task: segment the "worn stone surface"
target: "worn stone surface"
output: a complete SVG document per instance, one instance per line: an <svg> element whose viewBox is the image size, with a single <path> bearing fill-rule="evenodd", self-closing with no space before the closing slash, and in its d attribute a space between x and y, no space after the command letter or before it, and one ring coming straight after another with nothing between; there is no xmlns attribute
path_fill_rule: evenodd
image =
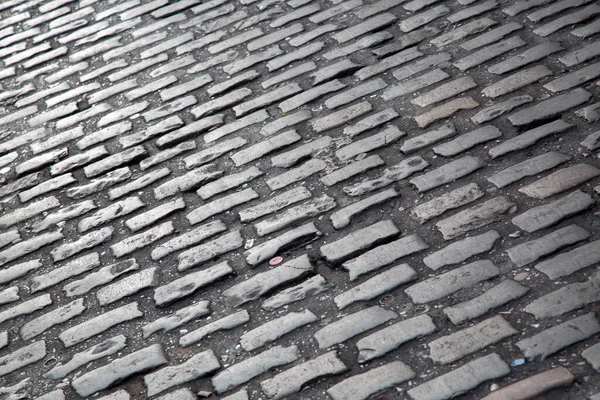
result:
<svg viewBox="0 0 600 400"><path fill-rule="evenodd" d="M590 207L596 203L590 195L581 191L577 190L551 203L532 208L517 216L511 220L513 224L528 232L533 232L553 225L567 217L583 211Z"/></svg>
<svg viewBox="0 0 600 400"><path fill-rule="evenodd" d="M423 281L411 286L404 291L411 299L414 303L419 304L426 303L440 299L461 289L469 286L481 281L496 277L500 272L496 266L490 260L481 260L466 265Z"/></svg>
<svg viewBox="0 0 600 400"><path fill-rule="evenodd" d="M399 347L404 343L419 337L431 334L437 330L436 326L431 318L426 315L422 315L408 319L396 323L365 337L357 342L356 346L359 352L358 360L362 363L382 356Z"/></svg>
<svg viewBox="0 0 600 400"><path fill-rule="evenodd" d="M450 335L439 338L432 341L428 344L430 351L429 356L435 363L444 364L451 363L460 359L470 354L518 333L502 316L496 316Z"/></svg>
<svg viewBox="0 0 600 400"><path fill-rule="evenodd" d="M429 247L419 235L415 234L411 234L389 243L377 247L343 263L341 266L349 272L350 278L353 281L362 275L378 269L395 261L409 255L423 250Z"/></svg>
<svg viewBox="0 0 600 400"><path fill-rule="evenodd" d="M177 365L164 367L157 371L144 376L144 381L147 388L147 395L151 396L164 391L174 386L196 379L220 368L219 362L212 351L208 350L197 354L191 357L187 360Z"/></svg>
<svg viewBox="0 0 600 400"><path fill-rule="evenodd" d="M344 399L353 400L364 400L368 398L372 395L385 389L404 382L412 378L416 375L414 371L405 364L399 361L394 361L379 367L373 368L366 372L348 378L328 389L327 393L335 400L340 400Z"/></svg>
<svg viewBox="0 0 600 400"><path fill-rule="evenodd" d="M263 391L269 398L280 399L299 391L304 384L323 376L338 374L345 372L347 368L343 361L338 358L335 351L319 356L314 359L293 367L267 380L261 382L261 387Z"/></svg>
<svg viewBox="0 0 600 400"><path fill-rule="evenodd" d="M476 255L490 251L501 237L497 231L493 230L482 234L470 237L457 241L423 258L423 262L430 268L436 270L448 265L456 264L466 260Z"/></svg>
<svg viewBox="0 0 600 400"><path fill-rule="evenodd" d="M212 378L212 383L217 393L221 393L243 384L254 377L262 374L275 367L287 364L299 359L298 348L294 345L288 347L276 346L259 354L249 358L226 369Z"/></svg>
<svg viewBox="0 0 600 400"><path fill-rule="evenodd" d="M480 316L492 309L503 305L513 300L524 296L529 290L529 288L509 279L508 279L482 293L483 294L472 299L444 309L444 312L452 322L456 325Z"/></svg>
<svg viewBox="0 0 600 400"><path fill-rule="evenodd" d="M576 377L567 369L563 367L559 367L537 374L500 389L483 398L486 400L498 400L506 398L534 398L543 394L553 389L571 386Z"/></svg>
<svg viewBox="0 0 600 400"><path fill-rule="evenodd" d="M283 316L270 321L242 335L240 339L241 346L247 351L252 351L278 339L284 335L304 325L318 321L318 317L308 309L301 312L292 312Z"/></svg>
<svg viewBox="0 0 600 400"><path fill-rule="evenodd" d="M409 390L408 393L414 400L440 400L452 397L476 387L488 380L499 378L510 373L510 368L496 352L491 354L478 358L463 365L447 373Z"/></svg>
<svg viewBox="0 0 600 400"><path fill-rule="evenodd" d="M314 333L315 338L318 342L319 348L324 349L336 344L341 343L361 333L374 328L388 321L397 317L396 313L392 311L384 309L378 306L374 306L342 318L320 329Z"/></svg>
<svg viewBox="0 0 600 400"><path fill-rule="evenodd" d="M536 261L544 256L555 252L566 246L573 244L586 239L591 235L588 231L576 225L570 225L560 229L534 240L520 244L511 248L507 249L507 253L513 262L518 267L522 267Z"/></svg>
<svg viewBox="0 0 600 400"><path fill-rule="evenodd" d="M111 386L116 382L129 376L167 363L161 345L155 344L115 360L105 366L96 369L75 379L72 383L73 388L81 396L87 396Z"/></svg>
<svg viewBox="0 0 600 400"><path fill-rule="evenodd" d="M474 229L476 229L501 219L502 215L516 212L517 205L508 198L503 196L499 196L464 210L446 219L439 221L436 225L446 240L452 239Z"/></svg>
<svg viewBox="0 0 600 400"><path fill-rule="evenodd" d="M42 399L189 399L209 397L249 400L283 398L483 398L513 386L525 396L587 398L598 392L596 333L564 351L511 367L509 376L491 381L478 371L451 376L469 363L495 351L508 363L524 357L516 342L596 310L598 252L599 136L599 6L593 0L456 0L286 0L151 0L52 0L8 0L0 5L0 258L0 344L3 358L44 339L44 350L1 378L0 397ZM318 348L315 332L377 305L398 317L378 325L368 317L347 328L374 326L336 345L337 354ZM244 382L218 394L211 378L274 347L296 345L294 361L274 366L270 373L256 375L266 364L247 364ZM163 344L165 363L143 372L131 365L109 383L107 371L122 359L157 343ZM503 316L519 332L487 346L495 336L455 339ZM87 396L78 395L80 378L110 386ZM554 378L527 380L559 365L569 370ZM395 234L383 230L386 220L394 224Z"/></svg>
<svg viewBox="0 0 600 400"><path fill-rule="evenodd" d="M576 317L557 325L548 328L533 336L518 341L516 345L523 353L527 360L544 359L566 347L592 336L596 334L600 331L600 324L593 312Z"/></svg>

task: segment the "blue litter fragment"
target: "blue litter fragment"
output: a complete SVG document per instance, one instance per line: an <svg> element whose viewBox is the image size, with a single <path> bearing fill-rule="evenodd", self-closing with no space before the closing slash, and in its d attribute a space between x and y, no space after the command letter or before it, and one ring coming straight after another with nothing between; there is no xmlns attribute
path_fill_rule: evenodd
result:
<svg viewBox="0 0 600 400"><path fill-rule="evenodd" d="M510 366L513 367L521 366L522 365L526 363L525 359L521 358L522 359L517 359L511 362Z"/></svg>

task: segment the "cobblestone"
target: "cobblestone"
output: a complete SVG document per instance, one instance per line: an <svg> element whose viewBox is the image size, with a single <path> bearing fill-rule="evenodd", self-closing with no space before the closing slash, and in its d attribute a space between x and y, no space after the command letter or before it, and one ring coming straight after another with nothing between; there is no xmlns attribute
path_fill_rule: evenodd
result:
<svg viewBox="0 0 600 400"><path fill-rule="evenodd" d="M480 260L455 269L411 286L405 292L415 304L423 304L440 299L461 289L474 284L497 276L500 272L496 266L489 260Z"/></svg>
<svg viewBox="0 0 600 400"><path fill-rule="evenodd" d="M495 244L500 238L500 234L494 229L483 234L463 239L455 242L423 258L423 262L431 269L436 270L448 265L457 264L472 257L492 250Z"/></svg>
<svg viewBox="0 0 600 400"><path fill-rule="evenodd" d="M392 238L399 234L399 230L391 220L384 220L376 223L368 227L354 231L347 236L334 242L326 244L320 248L320 252L327 261L331 263L340 263L345 260L372 247L379 242Z"/></svg>
<svg viewBox="0 0 600 400"><path fill-rule="evenodd" d="M462 211L436 223L436 227L440 230L445 240L449 240L459 236L467 232L481 227L499 220L502 215L516 212L517 205L508 198L504 196L499 196Z"/></svg>
<svg viewBox="0 0 600 400"><path fill-rule="evenodd" d="M153 297L156 304L160 306L190 295L199 289L233 272L233 270L226 261L212 267L196 272L191 273L170 282L165 285L156 288Z"/></svg>
<svg viewBox="0 0 600 400"><path fill-rule="evenodd" d="M596 302L600 297L600 292L599 283L600 275L597 273L590 277L587 281L572 283L538 298L525 307L525 311L532 314L539 319L555 317L559 316L567 312L578 309L588 304Z"/></svg>
<svg viewBox="0 0 600 400"><path fill-rule="evenodd" d="M328 348L336 344L341 343L359 334L376 327L392 319L398 317L396 313L392 311L384 309L378 306L374 306L344 317L326 326L320 330L316 331L314 335L321 349Z"/></svg>
<svg viewBox="0 0 600 400"><path fill-rule="evenodd" d="M240 339L241 346L247 351L255 350L265 345L278 339L284 335L293 331L305 325L318 321L318 317L313 314L310 310L307 309L300 312L291 312L281 317L272 320L254 329L243 334Z"/></svg>
<svg viewBox="0 0 600 400"><path fill-rule="evenodd" d="M371 272L391 263L401 258L428 248L428 246L419 235L413 234L389 243L377 247L354 258L343 263L343 268L349 271L350 280L353 281L363 274Z"/></svg>
<svg viewBox="0 0 600 400"><path fill-rule="evenodd" d="M450 398L478 386L484 382L493 379L502 377L510 373L510 368L497 353L492 353L485 356L478 358L463 365L447 373L409 390L408 393L414 400L429 400Z"/></svg>
<svg viewBox="0 0 600 400"><path fill-rule="evenodd" d="M80 398L72 383L100 374L158 341L164 344L164 364L110 381L95 397L120 400L147 396L166 400L221 396L232 400L293 397L347 399L377 397L437 398L501 396L505 387L540 396L593 397L596 360L593 335L563 352L510 369L510 375L489 387L480 383L505 375L508 367L491 350L511 361L524 356L515 343L594 310L597 302L595 196L599 192L596 137L598 61L598 6L591 0L530 0L500 6L498 1L360 0L321 2L301 0L121 1L13 0L0 5L0 88L0 275L3 328L0 338L5 357L44 337L44 357L8 373L0 391L10 398ZM379 304L398 316L339 345L339 354L318 349L315 332ZM263 375L249 363L240 370L247 378L215 382L236 387L219 394L211 383L223 364L225 371L293 341L294 358ZM458 340L451 339L503 317L519 332L487 347L488 339ZM354 235L361 240L345 250L336 244L342 269L323 259L319 249ZM214 368L198 379L186 363L205 353L215 362ZM430 353L435 360L464 359L427 367L415 362L441 343L458 343L451 349ZM309 311L312 320L281 331L268 325ZM401 231L382 239L363 230L391 220ZM531 381L532 371L553 371L558 362L572 372ZM415 287L436 298L427 304L410 301ZM74 332L82 338L76 345L62 346L60 332ZM264 146L286 134L294 138L288 145ZM477 368L482 357L491 357L491 368ZM434 280L452 282L441 288L426 286ZM242 298L225 297L233 289L243 292Z"/></svg>
<svg viewBox="0 0 600 400"><path fill-rule="evenodd" d="M145 375L144 379L147 389L147 395L152 396L162 392L174 386L199 378L220 368L220 364L211 349L197 354L191 357L183 363L173 366L164 367L155 372Z"/></svg>
<svg viewBox="0 0 600 400"><path fill-rule="evenodd" d="M537 374L500 389L484 398L486 400L498 400L509 397L516 398L534 398L543 394L553 389L570 386L576 377L564 367L558 367L553 369Z"/></svg>
<svg viewBox="0 0 600 400"><path fill-rule="evenodd" d="M417 273L405 263L391 268L348 290L337 295L334 299L334 301L340 310L357 301L364 301L373 299L399 286L416 279Z"/></svg>
<svg viewBox="0 0 600 400"><path fill-rule="evenodd" d="M309 223L289 231L268 241L264 242L245 252L244 255L247 263L252 266L255 266L266 260L287 249L294 246L296 243L300 243L309 239L317 235L319 232L313 223Z"/></svg>
<svg viewBox="0 0 600 400"><path fill-rule="evenodd" d="M123 357L116 359L106 366L98 368L73 380L72 385L76 392L81 396L88 396L100 390L105 389L113 385L117 382L131 375L166 364L167 360L164 355L161 345L155 344Z"/></svg>
<svg viewBox="0 0 600 400"><path fill-rule="evenodd" d="M527 148L535 144L540 140L552 135L564 132L574 126L560 119L556 121L548 123L539 127L529 130L516 137L509 139L497 146L490 149L488 154L493 158L497 158L513 152Z"/></svg>
<svg viewBox="0 0 600 400"><path fill-rule="evenodd" d="M564 253L562 253L550 259L543 261L535 266L537 269L545 274L551 279L556 279L561 277L570 275L582 269L597 263L600 258L600 255L596 249L599 242L596 240L584 245Z"/></svg>
<svg viewBox="0 0 600 400"><path fill-rule="evenodd" d="M515 344L523 353L527 359L532 361L537 358L544 359L562 349L596 334L600 331L600 325L593 312L576 317L547 329L533 336L521 340Z"/></svg>
<svg viewBox="0 0 600 400"><path fill-rule="evenodd" d="M444 312L455 325L459 325L465 322L485 314L491 310L523 296L529 291L529 288L509 279L507 279L476 297L469 300L444 309Z"/></svg>
<svg viewBox="0 0 600 400"><path fill-rule="evenodd" d="M368 398L372 395L390 387L394 386L411 379L416 375L412 369L405 364L399 361L394 361L379 367L373 368L366 372L346 379L328 389L327 392L334 400L340 400L344 399L351 400L363 400Z"/></svg>
<svg viewBox="0 0 600 400"><path fill-rule="evenodd" d="M308 295L316 295L324 292L331 288L326 280L320 275L316 275L297 285L283 290L262 302L262 308L271 311L283 307L291 303L305 299Z"/></svg>
<svg viewBox="0 0 600 400"><path fill-rule="evenodd" d="M10 373L42 359L46 356L47 352L46 342L44 340L40 340L29 345L21 348L0 358L0 376L4 376Z"/></svg>
<svg viewBox="0 0 600 400"><path fill-rule="evenodd" d="M442 337L432 341L427 345L430 349L430 353L429 357L436 363L445 364L454 362L472 353L489 346L518 333L502 316L496 316L483 321L475 325L447 336Z"/></svg>
<svg viewBox="0 0 600 400"><path fill-rule="evenodd" d="M238 386L248 381L254 377L262 374L275 367L291 363L299 358L298 348L294 345L288 347L276 346L259 354L231 366L218 374L212 378L212 383L217 393L222 393Z"/></svg>
<svg viewBox="0 0 600 400"><path fill-rule="evenodd" d="M143 314L138 308L138 303L134 302L105 313L65 330L60 333L59 338L66 347L71 347L103 332L118 324L143 316Z"/></svg>
<svg viewBox="0 0 600 400"><path fill-rule="evenodd" d="M222 294L228 304L235 307L258 298L269 291L288 282L298 279L314 270L313 266L306 255L304 255L283 264L274 269L265 272L259 273L223 291Z"/></svg>
<svg viewBox="0 0 600 400"><path fill-rule="evenodd" d="M520 228L528 232L533 232L551 226L568 217L583 211L596 203L590 195L581 191L577 190L551 203L532 208L513 218L511 222Z"/></svg>
<svg viewBox="0 0 600 400"><path fill-rule="evenodd" d="M534 240L520 244L511 248L507 249L507 253L513 262L518 267L522 267L536 261L544 256L554 253L562 248L586 239L592 235L588 231L574 224L557 230L549 234Z"/></svg>

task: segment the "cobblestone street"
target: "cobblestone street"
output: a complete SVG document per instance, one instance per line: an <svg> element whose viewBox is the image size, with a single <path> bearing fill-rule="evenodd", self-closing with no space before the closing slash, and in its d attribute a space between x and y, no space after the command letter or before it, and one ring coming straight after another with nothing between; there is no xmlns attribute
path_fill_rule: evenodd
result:
<svg viewBox="0 0 600 400"><path fill-rule="evenodd" d="M600 119L600 0L0 0L0 400L140 400L277 400L442 400L456 397L467 400L600 400Z"/></svg>

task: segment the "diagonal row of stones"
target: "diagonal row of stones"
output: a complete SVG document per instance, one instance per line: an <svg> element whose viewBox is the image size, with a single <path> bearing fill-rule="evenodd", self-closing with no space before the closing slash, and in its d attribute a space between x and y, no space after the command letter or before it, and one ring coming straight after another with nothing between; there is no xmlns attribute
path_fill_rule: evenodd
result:
<svg viewBox="0 0 600 400"><path fill-rule="evenodd" d="M600 331L595 314L576 311L600 300L596 273L537 298L523 310L538 319L570 316L517 341L516 319L486 313L529 294L529 288L517 274L502 271L483 255L500 246L517 269L536 262L535 269L554 282L600 263L597 233L568 220L596 206L595 196L585 184L600 175L593 161L584 162L567 147L540 153L535 146L600 118L593 100L597 89L579 87L600 77L598 41L568 51L554 40L526 48L528 33L547 38L578 22L570 36L588 38L599 31L598 22L586 23L600 11L587 1L518 2L501 11L510 18L526 12L531 27L512 22L499 25L497 1L451 3L353 0L323 4L302 1L229 3L225 0L168 2L36 1L14 0L0 4L6 18L0 19L2 108L0 119L0 197L6 200L0 210L0 350L0 376L10 379L3 392L49 399L91 395L142 372L148 395L177 399L196 398L189 388L167 391L207 375L216 394L227 392L260 377L260 390L269 398L285 398L320 377L351 373L326 391L334 399L361 399L411 380L408 395L415 399L449 398L512 372L500 354L478 352L501 341L512 343L529 360L543 359ZM353 339L360 363L385 356L406 342L426 336L430 360L445 365L467 358L471 361L410 388L420 366L391 361L361 373L331 348ZM403 293L410 305L445 301L491 279L494 286L442 310L454 325L478 321L448 334L427 314L407 318L397 308L365 304L387 293ZM124 327L139 326L145 338L179 329L178 345L187 347L248 324L255 327L237 336L242 349L253 354L217 356L219 345L184 358L174 357L164 341L147 345ZM556 367L488 395L500 398L528 390L529 397L574 382L572 373ZM43 374L49 381L69 377L70 389L20 379L17 372L59 350L61 361ZM406 216L415 220L400 231L403 212L365 225L372 210L403 198L416 199ZM299 344L278 345L278 339L305 331L322 351L313 354ZM486 196L486 181L501 189L527 179L516 194ZM316 257L343 271L342 286L317 268ZM557 76L541 60L560 51L558 62L574 70ZM334 301L325 318L317 314L311 296ZM468 235L441 247L418 226L420 222L448 241ZM580 145L591 152L600 147L599 134L591 132ZM581 355L596 370L600 364L597 345ZM516 164L509 156L530 149L539 154ZM282 253L289 260L271 268L264 263ZM524 240L505 236L506 228L525 231ZM128 391L119 390L103 398L130 399ZM252 398L251 390L243 389L226 398ZM261 311L239 307L262 298ZM535 84L542 79L551 97L538 102L545 92ZM83 373L79 368L98 359L101 364ZM411 185L416 191L400 193L397 183ZM200 325L190 332L184 325L204 317ZM474 112L489 98L507 96ZM575 107L578 119L560 117ZM168 307L168 312L147 311L155 306ZM394 149L407 157L393 157L386 149ZM417 45L428 41L439 52Z"/></svg>

